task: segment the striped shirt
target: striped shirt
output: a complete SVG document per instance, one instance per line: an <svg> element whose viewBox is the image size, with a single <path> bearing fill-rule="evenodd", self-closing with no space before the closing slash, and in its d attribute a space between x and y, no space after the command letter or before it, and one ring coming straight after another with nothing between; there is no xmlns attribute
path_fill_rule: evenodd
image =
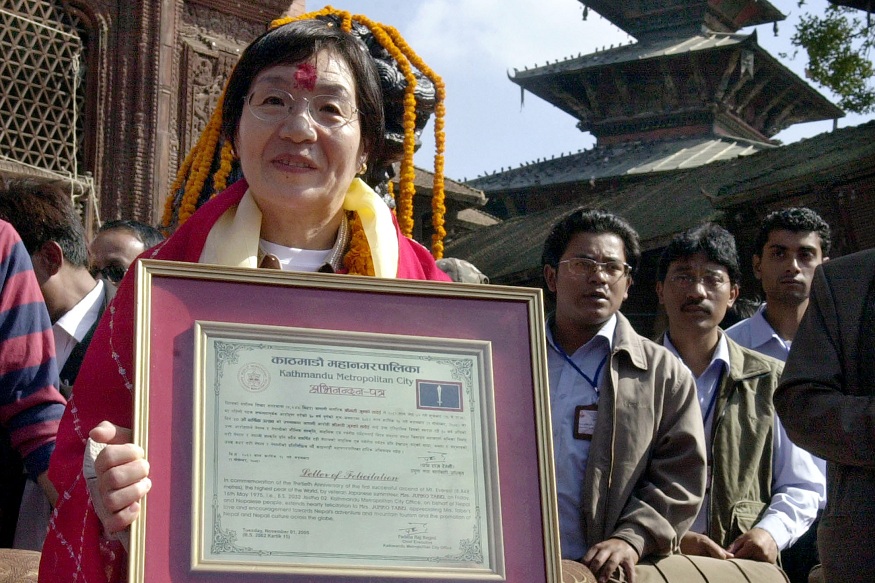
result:
<svg viewBox="0 0 875 583"><path fill-rule="evenodd" d="M51 322L28 254L19 236L9 223L0 220L0 424L9 436L12 447L21 455L30 476L34 479L47 470L60 420L65 406L65 400L58 391L58 375Z"/></svg>

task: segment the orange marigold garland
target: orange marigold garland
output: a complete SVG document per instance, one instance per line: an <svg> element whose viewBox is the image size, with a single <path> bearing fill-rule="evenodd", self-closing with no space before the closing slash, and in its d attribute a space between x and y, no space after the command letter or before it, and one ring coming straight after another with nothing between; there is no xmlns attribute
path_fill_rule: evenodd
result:
<svg viewBox="0 0 875 583"><path fill-rule="evenodd" d="M394 43L417 69L433 83L436 91L435 120L434 124L435 146L432 209L432 223L434 230L432 237L432 253L437 260L443 257L443 240L446 234L444 227L446 209L445 204L444 169L445 137L445 103L446 89L443 81L413 50L394 27L387 26L386 29ZM405 158L407 152L406 129L405 125ZM411 167L412 165L412 144L411 146Z"/></svg>
<svg viewBox="0 0 875 583"><path fill-rule="evenodd" d="M435 258L439 259L443 257L443 240L446 234L444 224L446 211L445 202L444 171L445 136L445 103L446 89L443 80L432 70L422 60L409 46L395 28L388 27L394 41L408 56L411 62L434 84L436 92L435 119L434 125L435 145L434 172L432 206L432 223L434 231L432 237L432 252Z"/></svg>
<svg viewBox="0 0 875 583"><path fill-rule="evenodd" d="M217 146L221 135L222 111L224 96L224 91L217 102L215 111L203 132L201 138L204 142L203 147L197 161L197 168L191 179L187 184L179 213L179 225L183 224L195 211L197 207L197 202L202 192L211 169Z"/></svg>
<svg viewBox="0 0 875 583"><path fill-rule="evenodd" d="M233 166L233 156L231 145L222 143L221 149L217 149L221 139L222 110L225 92L223 91L218 100L215 110L196 143L187 156L179 170L166 202L162 222L165 230L182 225L197 209L205 192L205 185L217 161L218 167L213 175L208 199L224 189ZM215 160L217 152L220 156L218 161Z"/></svg>
<svg viewBox="0 0 875 583"><path fill-rule="evenodd" d="M362 15L355 15L327 6L321 10L294 17L285 17L271 21L271 29L299 20L333 16L339 19L341 29L350 33L354 21L365 26L396 62L405 79L403 125L404 134L397 206L398 222L403 234L410 237L413 230L413 198L415 194L413 157L416 144L416 78L413 67L433 83L436 89L434 183L432 204L434 233L432 237L432 253L437 259L443 255L444 221L445 214L443 177L445 142L445 87L443 81L416 54L394 28L377 23ZM165 205L163 223L166 228L183 224L197 208L210 178L210 197L223 190L234 167L234 155L230 144L221 141L221 119L224 90L210 120L180 168ZM374 275L373 263L359 216L352 212L350 249L343 261L350 273ZM394 197L393 185L390 180L388 187L390 195Z"/></svg>
<svg viewBox="0 0 875 583"><path fill-rule="evenodd" d="M349 249L343 259L343 262L349 273L354 274L374 276L375 272L373 261L370 251L365 232L358 213L353 212L349 213L350 219L350 240Z"/></svg>
<svg viewBox="0 0 875 583"><path fill-rule="evenodd" d="M443 255L446 232L444 225L446 212L444 182L444 160L445 132L444 128L445 110L444 100L445 94L445 88L441 79L436 83L437 99L435 114L435 150L433 191L432 204L432 223L434 231L432 235L432 254L437 259L441 259Z"/></svg>
<svg viewBox="0 0 875 583"><path fill-rule="evenodd" d="M216 193L220 192L226 189L227 185L227 180L232 170L232 166L234 157L233 148L231 142L224 142L221 151L219 168L214 177L214 189Z"/></svg>

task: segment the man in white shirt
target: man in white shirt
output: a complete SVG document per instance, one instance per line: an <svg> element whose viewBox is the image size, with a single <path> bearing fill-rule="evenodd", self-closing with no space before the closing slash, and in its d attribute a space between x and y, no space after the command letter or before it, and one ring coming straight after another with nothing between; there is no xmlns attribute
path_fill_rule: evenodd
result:
<svg viewBox="0 0 875 583"><path fill-rule="evenodd" d="M739 322L726 330L726 335L739 344L782 361L786 361L794 337L809 303L810 290L816 267L828 260L831 242L830 226L813 210L801 207L775 211L766 216L757 235L753 260L754 274L761 283L766 301L753 316ZM795 545L782 554L782 563L792 583L807 583L809 570L819 562L816 543L817 520ZM815 461L826 474L825 462L815 456Z"/></svg>
<svg viewBox="0 0 875 583"><path fill-rule="evenodd" d="M810 526L825 495L825 477L808 453L791 444L773 409L772 396L780 377L783 363L735 344L717 326L738 295L739 270L734 238L723 227L707 224L676 236L665 249L659 261L657 294L668 315L669 328L662 342L687 366L695 378L708 447L709 483L703 508L689 532L680 543L683 553L721 558L742 558L776 563L779 551L791 546Z"/></svg>
<svg viewBox="0 0 875 583"><path fill-rule="evenodd" d="M641 255L637 234L625 220L600 210L579 209L562 218L553 228L545 243L542 260L547 289L556 302L555 312L548 320L548 363L562 558L585 563L602 583L621 579L634 583L640 560L654 560L678 551L679 540L697 515L705 485L705 455L701 419L695 401L695 385L688 371L662 347L638 335L619 310L632 282L632 267Z"/></svg>
<svg viewBox="0 0 875 583"><path fill-rule="evenodd" d="M763 221L755 243L756 252L753 257L754 274L761 283L766 300L753 316L739 322L726 330L726 335L743 346L784 361L789 353L791 343L809 303L809 296L815 268L828 259L831 241L830 227L818 214L805 207L785 209L771 213Z"/></svg>
<svg viewBox="0 0 875 583"><path fill-rule="evenodd" d="M0 214L17 230L32 261L35 274L44 298L52 324L62 393L69 399L71 389L92 333L102 313L115 291L111 285L94 279L88 271L88 249L82 224L64 187L56 183L32 180L11 180L0 193ZM15 540L15 548L41 550L51 508L42 491L28 483L25 488Z"/></svg>

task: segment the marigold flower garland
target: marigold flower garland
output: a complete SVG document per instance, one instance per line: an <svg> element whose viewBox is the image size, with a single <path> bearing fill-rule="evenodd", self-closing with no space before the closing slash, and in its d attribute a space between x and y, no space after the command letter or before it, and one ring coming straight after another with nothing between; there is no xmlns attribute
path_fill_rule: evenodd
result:
<svg viewBox="0 0 875 583"><path fill-rule="evenodd" d="M321 10L294 17L286 17L275 20L270 25L271 29L299 20L336 15L341 21L341 30L351 32L353 20L367 27L378 42L396 62L406 80L403 121L404 136L399 185L400 194L396 211L400 228L404 235L410 237L413 230L413 198L415 194L413 157L415 146L416 101L415 97L416 79L412 65L433 82L436 89L435 124L435 139L436 145L432 207L433 217L432 253L437 259L443 256L444 218L446 212L443 175L445 143L444 121L445 113L445 87L443 82L415 53L393 27L384 26L361 15L355 15L327 6ZM235 158L232 146L221 139L222 107L225 95L224 90L208 123L197 142L183 161L165 204L162 222L165 228L182 225L194 213L203 194L210 172L216 167L210 187L210 198L225 189ZM365 234L358 215L352 212L350 248L343 262L350 273L373 275L374 269ZM390 180L389 191L394 197L393 186Z"/></svg>
<svg viewBox="0 0 875 583"><path fill-rule="evenodd" d="M162 220L163 227L168 230L174 222L173 212L178 192L184 187L179 203L176 220L176 226L181 226L196 210L216 155L217 146L221 139L222 110L225 94L224 90L218 100L214 111L195 145L186 157L178 172L167 199ZM227 187L227 179L232 169L233 157L233 150L230 143L223 143L220 152L219 168L214 175L210 198Z"/></svg>
<svg viewBox="0 0 875 583"><path fill-rule="evenodd" d="M394 42L408 57L411 63L434 84L436 92L435 119L434 126L435 148L432 205L432 223L434 230L432 237L432 252L435 259L443 258L443 240L446 234L444 224L446 211L445 202L444 169L445 135L445 117L446 113L445 104L446 89L443 81L413 50L394 27L386 27Z"/></svg>
<svg viewBox="0 0 875 583"><path fill-rule="evenodd" d="M351 234L350 239L349 249L343 259L344 265L351 274L367 275L371 276L375 275L375 269L364 229L361 223L358 213L352 212L349 225Z"/></svg>

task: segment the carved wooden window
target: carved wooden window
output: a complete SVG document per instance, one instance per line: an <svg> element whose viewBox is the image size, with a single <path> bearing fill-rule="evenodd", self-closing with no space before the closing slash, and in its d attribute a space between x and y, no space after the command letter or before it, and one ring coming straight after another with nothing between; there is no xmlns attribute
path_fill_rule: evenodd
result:
<svg viewBox="0 0 875 583"><path fill-rule="evenodd" d="M0 85L0 160L4 168L18 168L26 173L42 174L49 172L56 176L71 179L83 173L83 122L85 87L85 69L84 46L77 22L68 15L59 1L43 0L4 0L0 12Z"/></svg>

